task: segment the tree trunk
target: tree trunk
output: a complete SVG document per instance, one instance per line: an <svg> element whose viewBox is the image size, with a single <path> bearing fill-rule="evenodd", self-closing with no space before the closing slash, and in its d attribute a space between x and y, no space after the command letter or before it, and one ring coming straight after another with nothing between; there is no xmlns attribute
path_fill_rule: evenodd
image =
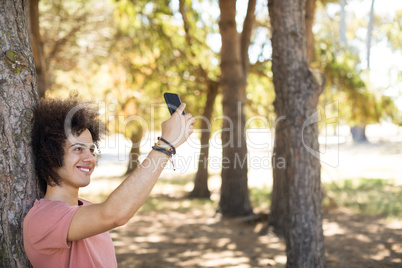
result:
<svg viewBox="0 0 402 268"><path fill-rule="evenodd" d="M285 198L284 194L285 188L285 180L280 178L284 178L284 174L285 170L281 168L274 168L282 166L277 165L280 161L279 157L272 157L273 177L273 189L271 199L271 207L270 216L268 219L268 225L273 227L273 232L279 236L283 236L285 231L285 216L284 212ZM314 58L315 51L314 46L314 37L312 29L313 28L315 13L315 4L316 0L307 0L306 4L305 21L306 34L307 48L307 54L308 66ZM275 147L277 151L284 151L286 144L280 144L276 139ZM280 123L281 119L278 119L277 122Z"/></svg>
<svg viewBox="0 0 402 268"><path fill-rule="evenodd" d="M340 14L341 15L340 22L340 39L341 43L345 46L347 45L346 30L346 11L345 13L346 0L340 0L341 11Z"/></svg>
<svg viewBox="0 0 402 268"><path fill-rule="evenodd" d="M39 15L39 0L29 0L30 21L31 29L30 33L33 54L34 56L36 73L37 77L37 86L39 97L44 97L48 86L48 78L47 71L46 62L44 58L44 54L43 45L40 34Z"/></svg>
<svg viewBox="0 0 402 268"><path fill-rule="evenodd" d="M352 136L354 142L357 143L367 142L367 138L365 132L366 126L364 125L360 126L355 126L351 128L351 132Z"/></svg>
<svg viewBox="0 0 402 268"><path fill-rule="evenodd" d="M221 57L221 70L220 85L222 89L223 98L222 103L223 109L222 144L223 149L222 158L222 176L221 194L218 211L224 216L235 217L249 215L253 213L249 197L248 189L247 166L247 149L245 131L245 120L244 109L249 61L247 52L251 33L251 29L254 19L255 0L250 0L242 35L237 32L235 19L236 13L236 1L232 0L220 0L219 3L221 13L219 24L220 32L222 40Z"/></svg>
<svg viewBox="0 0 402 268"><path fill-rule="evenodd" d="M286 152L286 144L279 139L275 138L274 151L272 159L273 177L273 186L271 198L271 204L270 215L268 219L268 225L273 227L273 232L277 235L281 237L285 236L285 210L286 198L284 194L285 193L286 181L284 180L286 171L286 169L282 168L276 168L274 161L276 162L275 155L278 152ZM276 135L280 135L278 128L283 126L278 124L275 129L275 137L277 137ZM283 157L282 155L278 157Z"/></svg>
<svg viewBox="0 0 402 268"><path fill-rule="evenodd" d="M137 126L132 134L130 139L132 143L132 147L130 151L129 158L129 160L127 168L125 175L129 175L132 172L138 167L140 163L139 159L140 155L140 146L141 140L143 136L143 129L141 126Z"/></svg>
<svg viewBox="0 0 402 268"><path fill-rule="evenodd" d="M307 46L307 56L309 66L310 64L314 59L315 51L313 28L315 12L316 2L316 0L307 0L306 4L305 23Z"/></svg>
<svg viewBox="0 0 402 268"><path fill-rule="evenodd" d="M325 257L324 240L322 228L322 212L319 149L318 138L318 127L314 119L321 88L308 67L305 21L306 0L269 0L269 12L272 28L272 45L273 49L272 62L273 78L276 96L274 106L278 117L286 117L277 124L275 132L275 139L274 158L282 157L285 161L285 167L279 167L273 166L274 170L274 180L283 180L285 202L284 206L285 222L285 234L287 258L287 267L325 267ZM279 172L275 169L284 169Z"/></svg>
<svg viewBox="0 0 402 268"><path fill-rule="evenodd" d="M37 103L36 85L34 63L24 13L24 1L18 1L0 0L0 112L0 169L1 173L0 186L0 240L1 250L0 267L29 267L30 265L23 248L22 231L22 223L25 216L33 204L34 200L39 197L39 186L36 180L30 142L31 137L32 109Z"/></svg>
<svg viewBox="0 0 402 268"><path fill-rule="evenodd" d="M369 22L367 32L367 69L370 69L370 63L371 45L372 34L374 19L374 4L375 0L372 0L372 4L371 6Z"/></svg>
<svg viewBox="0 0 402 268"><path fill-rule="evenodd" d="M203 118L201 125L202 132L201 137L201 146L199 159L198 164L198 169L195 178L194 183L194 187L192 191L189 195L190 198L210 198L210 192L208 186L208 170L209 148L209 143L211 131L210 128L211 117L212 119L213 108L218 91L219 83L208 79L207 86L207 99L204 107Z"/></svg>

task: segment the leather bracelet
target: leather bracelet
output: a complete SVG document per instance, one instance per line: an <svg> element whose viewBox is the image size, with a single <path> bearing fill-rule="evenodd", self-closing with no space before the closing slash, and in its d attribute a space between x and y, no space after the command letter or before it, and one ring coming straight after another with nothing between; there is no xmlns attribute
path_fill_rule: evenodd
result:
<svg viewBox="0 0 402 268"><path fill-rule="evenodd" d="M171 150L173 155L176 154L176 150L175 147L163 138L162 137L158 137L158 140L160 140L164 142L168 145L170 146Z"/></svg>
<svg viewBox="0 0 402 268"><path fill-rule="evenodd" d="M163 153L167 155L167 157L168 155L171 163L172 163L173 168L174 172L176 170L174 164L173 160L172 159L172 151L166 149L157 145L156 145L152 147L152 149Z"/></svg>
<svg viewBox="0 0 402 268"><path fill-rule="evenodd" d="M170 152L171 155L174 155L175 152L173 150L169 145L161 144L159 143L161 142L158 142L154 144L154 145L162 148Z"/></svg>
<svg viewBox="0 0 402 268"><path fill-rule="evenodd" d="M161 152L169 156L170 157L172 156L172 152L162 147L156 145L151 148L157 151Z"/></svg>

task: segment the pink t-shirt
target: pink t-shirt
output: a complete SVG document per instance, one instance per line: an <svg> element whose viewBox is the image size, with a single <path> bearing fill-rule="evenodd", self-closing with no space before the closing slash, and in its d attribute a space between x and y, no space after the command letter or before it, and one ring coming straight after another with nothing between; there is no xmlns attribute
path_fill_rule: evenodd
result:
<svg viewBox="0 0 402 268"><path fill-rule="evenodd" d="M42 268L51 267L61 267L59 268L70 267L76 268L83 267L117 267L115 252L112 240L108 232L96 235L82 240L69 242L67 240L68 230L73 217L80 207L71 205L61 201L53 201L45 199L35 200L34 205L28 213L24 220L23 227L23 233L24 247L28 257L33 267L38 267ZM90 202L80 199L80 204L86 205L91 204Z"/></svg>

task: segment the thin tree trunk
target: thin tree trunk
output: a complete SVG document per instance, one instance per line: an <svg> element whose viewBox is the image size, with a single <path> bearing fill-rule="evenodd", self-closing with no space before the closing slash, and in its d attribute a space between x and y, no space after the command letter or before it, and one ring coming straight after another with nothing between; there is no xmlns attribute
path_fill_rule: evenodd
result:
<svg viewBox="0 0 402 268"><path fill-rule="evenodd" d="M30 8L30 12L31 38L32 49L34 57L37 79L37 86L39 97L44 97L48 86L48 77L46 63L44 56L43 45L40 34L39 15L39 0L30 0L29 2Z"/></svg>
<svg viewBox="0 0 402 268"><path fill-rule="evenodd" d="M283 168L280 172L274 172L274 180L283 180L285 202L284 206L285 222L285 234L287 258L287 267L325 267L325 259L324 240L322 226L322 214L320 168L318 134L318 127L316 123L309 123L316 111L321 88L310 71L308 66L305 21L306 0L269 0L269 12L272 28L272 45L273 49L272 62L273 78L276 96L274 106L278 117L286 117L276 125L274 154L276 158L281 157L285 159L286 168L273 166L274 169Z"/></svg>
<svg viewBox="0 0 402 268"><path fill-rule="evenodd" d="M314 59L315 52L314 37L313 30L314 18L315 14L316 0L307 0L306 4L305 23L307 46L307 55L308 63L310 64Z"/></svg>
<svg viewBox="0 0 402 268"><path fill-rule="evenodd" d="M125 175L127 175L134 171L139 165L140 163L139 159L140 155L140 146L141 140L143 136L143 131L142 127L138 126L136 129L136 131L132 133L130 139L132 143L132 147L130 151L129 157L129 161L127 167Z"/></svg>
<svg viewBox="0 0 402 268"><path fill-rule="evenodd" d="M375 0L372 0L372 4L371 6L369 22L367 32L367 69L370 69L370 63L371 45L372 34L374 19L374 6Z"/></svg>
<svg viewBox="0 0 402 268"><path fill-rule="evenodd" d="M220 0L219 3L221 13L219 25L222 40L221 57L221 70L220 85L222 89L223 98L222 103L223 109L222 142L223 149L222 158L222 176L221 194L218 211L224 216L235 217L249 215L253 213L249 197L247 172L248 168L247 149L245 131L245 120L244 109L247 79L247 75L249 63L248 54L244 52L248 47L251 30L254 19L255 0L249 1L249 7L243 28L244 30L241 36L237 31L235 18L236 14L236 1L232 0ZM243 58L247 55L247 59Z"/></svg>
<svg viewBox="0 0 402 268"><path fill-rule="evenodd" d="M34 62L24 13L24 1L18 1L0 0L0 121L0 197L0 243L1 247L0 258L0 267L31 267L24 251L22 236L22 223L25 216L31 207L35 199L40 196L39 187L36 181L31 147L30 142L31 138L32 110L37 103L36 82Z"/></svg>
<svg viewBox="0 0 402 268"><path fill-rule="evenodd" d="M194 187L188 198L210 198L210 192L208 186L208 161L209 153L210 125L213 109L213 108L218 91L219 83L210 79L208 76L208 72L199 63L197 73L203 78L200 80L205 80L207 85L207 99L204 106L203 119L201 123L202 134L201 135L201 146L197 172L194 181ZM179 12L181 13L183 20L183 24L185 32L186 44L190 53L191 57L196 58L196 53L193 48L193 37L191 36L191 32L189 20L187 16L185 1L181 0L179 2Z"/></svg>
<svg viewBox="0 0 402 268"><path fill-rule="evenodd" d="M282 168L277 168L273 161L276 161L275 157L277 152L287 152L286 145L288 144L280 139L275 138L273 157L272 156L273 180L273 186L271 198L271 202L270 215L268 219L268 225L273 227L273 232L280 237L285 236L285 210L286 198L284 194L285 192L286 182L284 179L286 176L286 169ZM281 131L278 129L283 126L278 124L275 129L275 137L278 135L282 135ZM282 155L278 157L286 158Z"/></svg>
<svg viewBox="0 0 402 268"><path fill-rule="evenodd" d="M345 13L346 0L340 0L341 11L340 14L341 15L340 22L340 40L342 44L346 46L347 45L346 30L346 11Z"/></svg>
<svg viewBox="0 0 402 268"><path fill-rule="evenodd" d="M210 124L213 112L213 108L218 91L219 83L208 79L207 86L207 98L206 102L204 106L203 119L201 123L201 129L203 130L201 136L201 146L199 159L198 164L198 169L195 178L194 183L194 187L192 191L189 195L190 198L210 198L210 192L208 186L208 170L209 148L209 142L211 133L210 128Z"/></svg>

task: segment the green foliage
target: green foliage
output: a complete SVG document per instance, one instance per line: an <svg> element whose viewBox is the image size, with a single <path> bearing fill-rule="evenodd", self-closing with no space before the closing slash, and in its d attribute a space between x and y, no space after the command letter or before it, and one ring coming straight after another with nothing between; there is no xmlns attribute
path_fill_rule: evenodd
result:
<svg viewBox="0 0 402 268"><path fill-rule="evenodd" d="M168 91L178 93L183 101L188 104L186 110L194 115L201 115L206 98L206 85L208 80L218 81L220 76L219 55L211 49L207 43L208 38L219 33L218 20L199 11L200 1L180 1L183 5L173 1L136 1L124 0L111 2L74 0L68 1L45 1L40 1L40 22L51 81L51 95L66 95L67 92L77 88L85 98L90 97L105 101L108 124L112 132L120 132L129 138L137 132L151 130L143 128L134 120L128 126L125 121L131 115L140 115L150 124L152 115L154 130L158 130L160 122L168 118L162 94ZM270 62L251 67L260 74L250 74L246 107L246 117L258 116L267 118L273 112L272 102L274 98L271 79L265 75L270 72ZM213 117L222 114L218 95ZM265 127L263 120L254 120L250 127ZM221 120L211 121L213 131L221 127ZM195 128L199 127L201 120L197 120Z"/></svg>
<svg viewBox="0 0 402 268"><path fill-rule="evenodd" d="M325 89L320 98L320 105L324 107L329 104L335 101L339 101L339 117L346 123L353 125L366 125L372 123L377 123L382 119L391 119L397 122L398 114L398 110L390 97L384 96L381 92L371 90L370 85L363 79L369 75L361 69L361 63L358 54L358 50L350 45L346 46L341 44L338 36L334 30L338 28L338 19L330 18L325 14L325 10L320 9L321 18L319 30L315 35L316 43L316 57L311 66L320 70L325 74L326 80ZM349 32L348 35L354 38L359 38L354 35L358 28L363 26L361 20L355 20L355 24L348 25Z"/></svg>
<svg viewBox="0 0 402 268"><path fill-rule="evenodd" d="M246 117L249 123L246 127L249 128L257 127L264 128L273 128L275 115L273 103L275 96L274 86L272 80L272 72L271 70L272 64L270 60L265 63L260 65L258 64L250 67L251 70L248 79L245 112L246 110ZM253 70L255 68L258 70Z"/></svg>
<svg viewBox="0 0 402 268"><path fill-rule="evenodd" d="M362 73L355 70L349 59L354 57L350 53L346 52L344 57L337 57L336 60L331 61L327 61L324 71L327 79L327 88L329 89L337 87L339 94L336 94L342 99L349 104L341 111L341 118L347 119L348 122L357 125L362 124L375 123L379 122L380 114L377 109L376 103L377 101L374 95L369 93L364 82L361 78Z"/></svg>
<svg viewBox="0 0 402 268"><path fill-rule="evenodd" d="M189 18L189 33L185 32L183 22L179 17L178 10L173 10L171 3L167 1L118 1L114 14L117 28L116 39L112 52L117 61L114 65L123 65L127 83L124 90L133 91L133 88L148 99L137 100L138 107L149 103L160 104L161 108L155 111L155 117L164 120L168 118L164 104L163 92L174 92L179 94L183 102L188 103L186 111L196 115L202 114L202 110L206 95L206 79L216 79L218 70L217 66L211 65L211 59L215 56L206 44L206 38L209 28L196 26L196 21L200 18L199 14L192 9L190 2L186 9L186 14ZM120 101L126 102L123 96ZM140 113L145 111L143 106ZM157 121L156 126L161 125Z"/></svg>
<svg viewBox="0 0 402 268"><path fill-rule="evenodd" d="M402 50L402 10L396 10L393 20L390 20L387 16L387 18L376 17L376 22L373 35L376 41L379 42L385 38L387 39L390 46L393 50Z"/></svg>
<svg viewBox="0 0 402 268"><path fill-rule="evenodd" d="M199 8L204 2L196 0L185 0L182 7L177 1L164 0L160 1L133 0L107 1L84 0L54 1L42 0L40 4L41 15L40 19L44 42L51 76L53 94L79 89L82 95L105 100L107 105L116 106L114 110L107 113L116 119L109 122L112 131L122 132L128 137L133 135L138 125L124 126L124 120L131 115L142 115L149 123L153 115L155 130L160 126L160 122L168 118L162 95L165 91L177 92L187 104L187 111L195 115L201 115L206 97L206 83L208 79L218 81L220 76L219 55L211 49L207 41L209 37L219 34L218 21L209 14L202 14ZM319 69L325 73L327 79L326 88L320 100L323 106L335 100L340 102L340 117L351 124L364 124L376 122L385 117L391 118L395 122L401 122L402 115L395 106L391 98L372 92L362 78L366 74L358 68L360 64L356 51L352 47L344 48L337 41L337 18L328 19L323 14L324 10L318 9L319 14L317 22L316 43L317 57L312 67ZM248 80L246 106L246 118L254 120L247 127L267 127L267 122L271 123L274 112L272 103L275 98L272 81L271 63L264 48L270 43L261 41L269 38L268 22L259 17L257 23L257 29L253 35L252 47L260 62L251 65ZM383 33L398 44L401 11L394 21L384 25ZM365 23L357 20L357 24L348 25L350 38L358 38L353 33ZM213 116L222 114L219 94ZM213 131L221 127L221 120L212 120ZM181 12L186 14L186 25ZM122 123L121 131L115 128ZM197 120L196 127L201 120Z"/></svg>

